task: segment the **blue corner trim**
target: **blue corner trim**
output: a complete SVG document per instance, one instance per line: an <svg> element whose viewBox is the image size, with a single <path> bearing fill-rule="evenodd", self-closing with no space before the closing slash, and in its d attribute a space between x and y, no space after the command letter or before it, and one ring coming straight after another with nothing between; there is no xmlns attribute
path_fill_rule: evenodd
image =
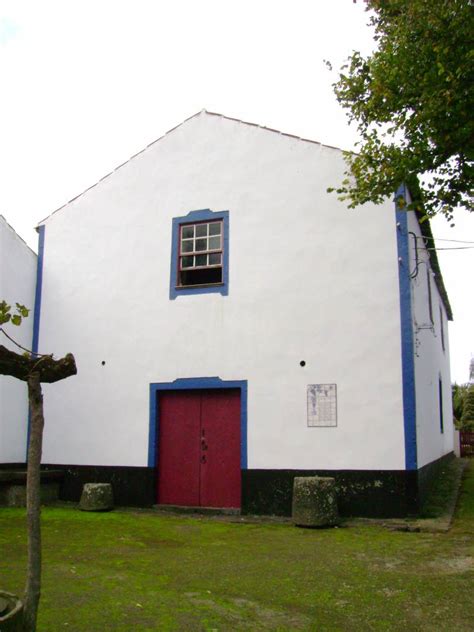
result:
<svg viewBox="0 0 474 632"><path fill-rule="evenodd" d="M411 285L409 270L409 249L408 218L406 209L399 206L398 201L401 195L405 200L406 190L403 184L397 191L395 198L395 206L397 229L397 246L399 262L399 285L400 299L401 333L402 375L405 448L405 470L417 470L416 403L414 353L414 346L412 322Z"/></svg>
<svg viewBox="0 0 474 632"><path fill-rule="evenodd" d="M38 353L40 320L41 310L42 290L43 270L44 251L45 231L45 226L40 226L39 229L38 248L37 269L36 280L35 299L34 312L33 329L32 352Z"/></svg>
<svg viewBox="0 0 474 632"><path fill-rule="evenodd" d="M247 455L247 403L248 399L247 388L247 380L232 381L227 381L223 380L218 377L201 377L199 378L182 378L171 382L155 383L151 383L149 389L150 396L149 405L149 432L148 455L148 467L156 467L157 463L157 447L159 432L159 420L158 401L157 394L163 391L185 390L222 389L240 389L241 395L241 469L247 469L248 458Z"/></svg>
<svg viewBox="0 0 474 632"><path fill-rule="evenodd" d="M203 209L189 212L186 216L173 218L172 223L172 238L171 251L170 274L170 292L169 299L173 300L182 295L194 295L201 294L218 293L224 296L228 295L229 291L229 211L214 212L209 209ZM179 227L181 224L213 220L223 220L224 239L223 244L223 283L219 285L204 287L199 287L177 288L178 268Z"/></svg>
<svg viewBox="0 0 474 632"><path fill-rule="evenodd" d="M43 225L38 228L38 246L37 269L36 277L35 300L33 318L33 326L32 349L33 353L37 353L39 344L39 334L41 310L43 270L44 250L45 232L45 226ZM27 432L26 453L25 460L28 461L28 450L30 434L31 420L31 413L28 407Z"/></svg>

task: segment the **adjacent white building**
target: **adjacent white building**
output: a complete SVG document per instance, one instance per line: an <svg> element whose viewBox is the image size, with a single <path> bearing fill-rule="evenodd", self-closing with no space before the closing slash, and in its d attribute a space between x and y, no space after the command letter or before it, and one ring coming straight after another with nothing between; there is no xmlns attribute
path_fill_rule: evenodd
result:
<svg viewBox="0 0 474 632"><path fill-rule="evenodd" d="M0 301L4 300L14 307L17 302L29 307L34 307L37 266L37 256L18 235L0 214ZM25 463L28 419L28 410L27 387L25 383L8 376L0 376L0 464L20 464ZM9 324L3 325L3 329L20 344L28 349L32 348L33 325L34 317L32 312L19 328ZM22 353L7 337L0 332L0 345Z"/></svg>
<svg viewBox="0 0 474 632"><path fill-rule="evenodd" d="M118 503L142 505L165 504L234 507L246 512L289 513L293 476L318 473L336 476L342 514L399 515L418 508L435 468L453 452L447 321L452 315L431 241L414 213L396 209L394 200L350 210L326 189L341 182L345 166L341 150L255 125L202 111L164 136L40 223L39 284L35 324L37 351L61 356L73 351L78 367L78 376L44 387L46 412L43 463L64 469L63 498L77 499L84 481L112 481Z"/></svg>

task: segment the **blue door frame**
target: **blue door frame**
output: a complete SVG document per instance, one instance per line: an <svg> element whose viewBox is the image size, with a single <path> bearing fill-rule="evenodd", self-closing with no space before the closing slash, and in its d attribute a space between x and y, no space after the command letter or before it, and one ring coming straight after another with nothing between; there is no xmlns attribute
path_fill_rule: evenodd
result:
<svg viewBox="0 0 474 632"><path fill-rule="evenodd" d="M181 378L171 382L150 383L149 420L148 467L157 467L157 454L159 431L159 424L158 393L165 391L188 390L219 389L240 389L241 398L241 469L247 469L247 380L235 381L231 380L229 381L223 380L218 377L202 377L198 378Z"/></svg>

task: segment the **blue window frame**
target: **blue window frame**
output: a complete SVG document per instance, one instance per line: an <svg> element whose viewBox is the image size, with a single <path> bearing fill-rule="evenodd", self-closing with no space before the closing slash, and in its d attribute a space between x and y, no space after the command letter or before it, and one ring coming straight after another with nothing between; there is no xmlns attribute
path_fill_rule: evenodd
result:
<svg viewBox="0 0 474 632"><path fill-rule="evenodd" d="M443 386L441 377L439 377L438 386L438 393L439 413L440 433L444 433L444 426L443 403Z"/></svg>
<svg viewBox="0 0 474 632"><path fill-rule="evenodd" d="M443 311L440 305L439 307L440 321L440 325L441 343L443 352L445 352L445 345L444 330L444 326Z"/></svg>
<svg viewBox="0 0 474 632"><path fill-rule="evenodd" d="M428 303L429 317L431 325L435 324L434 323L433 308L432 298L431 281L431 273L429 267L427 267L427 279L428 299Z"/></svg>
<svg viewBox="0 0 474 632"><path fill-rule="evenodd" d="M214 212L208 209L189 212L186 216L173 218L170 276L170 299L173 300L180 295L218 293L222 295L228 295L229 280L229 211Z"/></svg>

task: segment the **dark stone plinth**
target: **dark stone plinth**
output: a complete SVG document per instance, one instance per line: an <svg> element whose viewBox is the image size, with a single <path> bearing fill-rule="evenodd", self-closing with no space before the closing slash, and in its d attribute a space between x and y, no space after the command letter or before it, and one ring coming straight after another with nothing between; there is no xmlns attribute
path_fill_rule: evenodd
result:
<svg viewBox="0 0 474 632"><path fill-rule="evenodd" d="M333 526L339 524L339 518L337 505L335 479L327 477L316 477L295 477L293 489L292 516L293 521L296 526L309 527L316 527Z"/></svg>
<svg viewBox="0 0 474 632"><path fill-rule="evenodd" d="M21 507L26 507L26 490L27 474L26 469L2 469L0 472L0 506ZM42 504L53 503L58 500L60 484L64 476L64 472L56 470L46 471L41 471L41 484L40 491Z"/></svg>
<svg viewBox="0 0 474 632"><path fill-rule="evenodd" d="M111 484L107 483L88 483L84 485L79 505L79 508L84 511L110 511L114 507L112 488Z"/></svg>

